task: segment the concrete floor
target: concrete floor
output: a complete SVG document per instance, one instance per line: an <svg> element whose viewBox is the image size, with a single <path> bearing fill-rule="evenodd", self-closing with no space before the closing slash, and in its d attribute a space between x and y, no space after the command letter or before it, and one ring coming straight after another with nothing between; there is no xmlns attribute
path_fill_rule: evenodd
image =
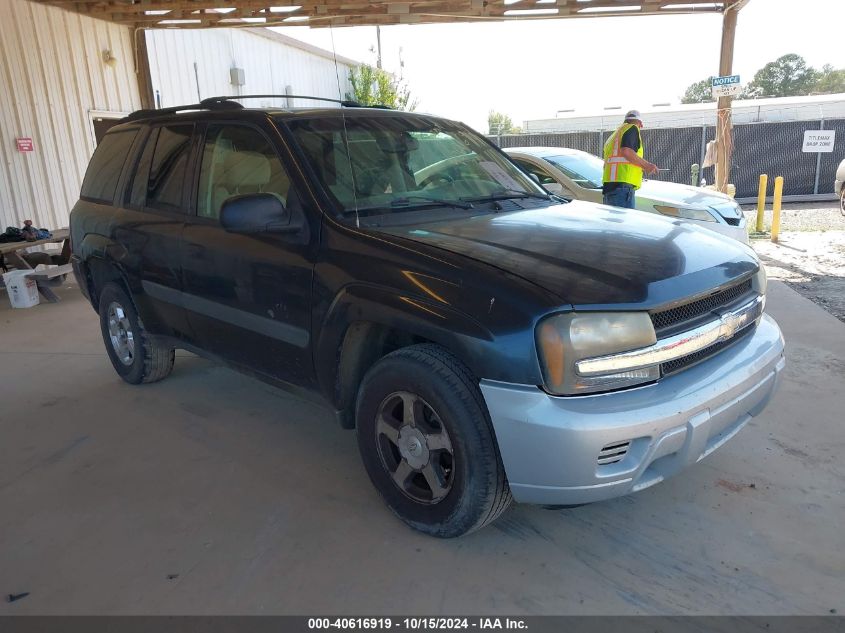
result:
<svg viewBox="0 0 845 633"><path fill-rule="evenodd" d="M787 379L766 412L721 450L677 477L634 496L562 512L515 505L494 526L458 540L440 541L414 533L393 517L372 488L358 459L354 435L336 427L328 412L194 356L181 352L173 375L161 384L133 387L120 382L104 353L96 316L75 288L62 289L63 303L15 311L0 299L0 595L31 592L24 600L0 603L0 614L456 614L824 614L845 611L845 325L776 281L770 285L769 311L779 320L788 341Z"/></svg>

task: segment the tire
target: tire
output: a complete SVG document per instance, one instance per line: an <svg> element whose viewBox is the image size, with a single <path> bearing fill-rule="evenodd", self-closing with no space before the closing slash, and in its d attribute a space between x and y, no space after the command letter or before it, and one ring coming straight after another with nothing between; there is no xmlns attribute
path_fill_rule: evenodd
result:
<svg viewBox="0 0 845 633"><path fill-rule="evenodd" d="M163 379L171 373L174 364L175 350L160 343L146 331L132 300L120 285L110 282L105 285L100 293L99 310L101 330L108 355L116 372L127 382L131 384L152 383Z"/></svg>
<svg viewBox="0 0 845 633"><path fill-rule="evenodd" d="M844 184L840 192L840 211L843 216L845 216L845 186Z"/></svg>
<svg viewBox="0 0 845 633"><path fill-rule="evenodd" d="M441 347L429 343L402 348L384 357L367 372L359 388L356 408L357 436L360 453L369 477L391 510L408 525L429 535L444 538L458 537L485 526L506 510L512 499L489 416L476 379L461 362Z"/></svg>

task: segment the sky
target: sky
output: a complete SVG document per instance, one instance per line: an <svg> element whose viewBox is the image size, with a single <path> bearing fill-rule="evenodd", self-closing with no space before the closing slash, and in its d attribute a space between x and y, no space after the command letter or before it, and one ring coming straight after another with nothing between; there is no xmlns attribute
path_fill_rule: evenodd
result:
<svg viewBox="0 0 845 633"><path fill-rule="evenodd" d="M722 15L701 14L697 15L642 16L424 25L381 26L383 68L405 78L420 111L460 120L485 133L490 109L508 114L518 126L528 119L554 118L558 110L600 110L605 107L648 109L653 103L678 103L688 84L718 74ZM845 0L751 0L739 14L734 55L734 71L745 85L759 68L787 52L802 55L810 65L819 68L827 63L839 68L845 67L845 41L841 38L845 18ZM319 28L292 27L274 30L359 61L375 64L376 28L368 27Z"/></svg>

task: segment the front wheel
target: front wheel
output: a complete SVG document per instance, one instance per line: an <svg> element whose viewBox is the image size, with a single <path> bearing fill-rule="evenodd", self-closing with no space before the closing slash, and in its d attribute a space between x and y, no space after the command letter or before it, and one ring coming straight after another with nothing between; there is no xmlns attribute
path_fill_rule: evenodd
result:
<svg viewBox="0 0 845 633"><path fill-rule="evenodd" d="M511 497L489 416L477 383L467 368L444 349L434 345L426 344L403 348L384 357L367 373L359 389L356 416L359 449L369 477L391 510L411 527L437 537L456 537L480 528L496 519L510 505Z"/></svg>
<svg viewBox="0 0 845 633"><path fill-rule="evenodd" d="M843 185L843 186L840 193L840 211L844 217L845 215L845 185Z"/></svg>

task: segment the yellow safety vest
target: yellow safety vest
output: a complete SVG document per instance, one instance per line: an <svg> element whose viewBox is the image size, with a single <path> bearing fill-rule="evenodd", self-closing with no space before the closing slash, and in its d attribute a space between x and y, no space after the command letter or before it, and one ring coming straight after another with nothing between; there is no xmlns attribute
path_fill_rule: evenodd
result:
<svg viewBox="0 0 845 633"><path fill-rule="evenodd" d="M604 161L603 182L617 182L630 184L636 189L640 188L643 178L643 169L627 160L621 153L621 144L623 135L631 128L635 128L640 139L639 148L637 155L642 158L644 153L641 135L637 126L632 123L625 123L616 130L605 143L603 153Z"/></svg>

